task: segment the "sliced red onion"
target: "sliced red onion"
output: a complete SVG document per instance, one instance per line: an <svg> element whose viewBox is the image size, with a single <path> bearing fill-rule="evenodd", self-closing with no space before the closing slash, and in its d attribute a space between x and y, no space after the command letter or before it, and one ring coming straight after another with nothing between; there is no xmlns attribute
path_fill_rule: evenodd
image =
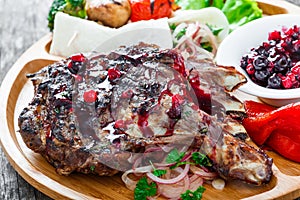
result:
<svg viewBox="0 0 300 200"><path fill-rule="evenodd" d="M129 174L134 173L146 173L151 172L152 168L153 170L152 166L148 165L150 166L139 167L139 168L129 170L125 172L124 173L121 178L123 182L124 182L127 188L133 191L135 189L137 182L138 181L133 180L128 177Z"/></svg>
<svg viewBox="0 0 300 200"><path fill-rule="evenodd" d="M186 164L184 169L183 169L182 173L177 176L177 177L170 179L163 179L156 176L152 173L149 172L146 174L148 178L149 178L155 182L162 184L173 184L177 183L184 178L187 174L189 170L190 166L189 164Z"/></svg>
<svg viewBox="0 0 300 200"><path fill-rule="evenodd" d="M191 181L190 185L189 190L194 191L198 189L199 187L203 185L203 178L202 178L197 175L196 174L197 178L196 179L192 181L190 180Z"/></svg>
<svg viewBox="0 0 300 200"><path fill-rule="evenodd" d="M217 177L217 173L213 172L207 172L202 169L195 166L191 166L190 169L194 174L196 174L201 177L207 180L212 180Z"/></svg>
<svg viewBox="0 0 300 200"><path fill-rule="evenodd" d="M190 184L189 177L187 176L185 176L183 180L179 181L177 184L171 185L159 184L158 186L162 196L163 196L169 199L179 199L181 194L185 192L185 191L189 189Z"/></svg>

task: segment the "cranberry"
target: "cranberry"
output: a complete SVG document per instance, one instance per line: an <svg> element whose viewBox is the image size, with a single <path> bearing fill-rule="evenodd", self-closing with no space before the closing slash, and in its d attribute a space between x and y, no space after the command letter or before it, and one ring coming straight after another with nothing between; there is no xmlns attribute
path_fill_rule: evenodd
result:
<svg viewBox="0 0 300 200"><path fill-rule="evenodd" d="M79 70L83 64L87 59L83 54L76 54L72 56L71 56L69 61L67 65L68 67L68 68L72 74L77 74Z"/></svg>
<svg viewBox="0 0 300 200"><path fill-rule="evenodd" d="M284 77L282 80L282 84L284 88L288 89L292 88L293 84L289 77Z"/></svg>
<svg viewBox="0 0 300 200"><path fill-rule="evenodd" d="M252 64L248 64L248 67L247 65L246 70L249 75L253 75L255 72L254 66Z"/></svg>
<svg viewBox="0 0 300 200"><path fill-rule="evenodd" d="M268 40L280 40L281 38L281 33L280 32L275 30L276 31L274 31L270 33L269 34Z"/></svg>
<svg viewBox="0 0 300 200"><path fill-rule="evenodd" d="M85 102L90 103L94 103L97 99L97 92L93 90L89 90L89 91L84 92L83 97Z"/></svg>
<svg viewBox="0 0 300 200"><path fill-rule="evenodd" d="M74 55L73 55L69 58L74 62L82 62L86 61L86 57L82 54L76 54Z"/></svg>
<svg viewBox="0 0 300 200"><path fill-rule="evenodd" d="M295 64L295 66L291 68L291 72L295 74L296 75L300 75L300 60L299 62Z"/></svg>
<svg viewBox="0 0 300 200"><path fill-rule="evenodd" d="M109 68L108 70L108 74L109 80L113 81L114 80L121 77L121 72L118 70L114 68Z"/></svg>

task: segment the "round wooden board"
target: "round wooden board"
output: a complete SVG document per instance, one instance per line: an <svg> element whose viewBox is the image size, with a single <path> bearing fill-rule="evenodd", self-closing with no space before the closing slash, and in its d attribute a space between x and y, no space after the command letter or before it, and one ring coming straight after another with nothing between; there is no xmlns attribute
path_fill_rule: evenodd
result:
<svg viewBox="0 0 300 200"><path fill-rule="evenodd" d="M44 158L27 148L18 132L17 118L22 109L26 106L31 99L33 94L32 86L25 75L36 71L48 64L52 63L62 58L48 54L49 46L51 39L51 34L44 37L25 52L13 66L6 76L1 86L0 93L1 97L0 108L0 139L2 147L11 164L18 172L22 177L39 190L55 199L120 199L124 200L129 199L133 199L133 192L127 189L120 178L120 174L110 177L101 177L93 175L75 174L68 176L61 176L56 173L54 168L46 162ZM228 181L224 190L220 191L213 188L209 185L205 185L206 189L203 199L240 199L244 198L251 199L272 199L276 198L287 199L295 198L300 196L300 164L289 161L272 152L267 153L274 159L275 166L273 167L274 175L271 182L267 185L258 187L246 184L239 181ZM259 5L264 10L266 14L279 14L291 11L292 13L299 12L300 8L287 3L277 0L275 1L260 1ZM247 98L254 98L243 94L237 94Z"/></svg>

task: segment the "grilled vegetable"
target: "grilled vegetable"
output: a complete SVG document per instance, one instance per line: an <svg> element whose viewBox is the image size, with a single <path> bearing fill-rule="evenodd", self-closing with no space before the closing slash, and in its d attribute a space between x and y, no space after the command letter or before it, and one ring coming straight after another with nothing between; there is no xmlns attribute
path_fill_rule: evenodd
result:
<svg viewBox="0 0 300 200"><path fill-rule="evenodd" d="M300 127L299 123L300 109L300 103L290 104L277 109L270 106L255 102L251 101L245 101L245 107L248 117L243 120L243 124L252 140L259 145L267 144L267 145L280 154L287 158L300 163Z"/></svg>
<svg viewBox="0 0 300 200"><path fill-rule="evenodd" d="M68 14L74 16L82 18L86 18L85 4L85 0L54 0L50 8L48 15L48 26L51 31L53 30L54 26L54 22L56 13L59 12L63 12Z"/></svg>
<svg viewBox="0 0 300 200"><path fill-rule="evenodd" d="M136 21L144 20L157 19L165 17L170 17L172 12L174 2L171 0L156 0L152 1L148 0L130 0L131 7L132 11L131 16L131 21L135 22Z"/></svg>

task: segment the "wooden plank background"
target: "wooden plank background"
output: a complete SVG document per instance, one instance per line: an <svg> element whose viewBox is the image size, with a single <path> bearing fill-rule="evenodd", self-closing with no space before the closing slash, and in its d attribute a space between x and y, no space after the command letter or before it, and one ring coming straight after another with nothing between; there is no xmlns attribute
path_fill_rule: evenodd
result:
<svg viewBox="0 0 300 200"><path fill-rule="evenodd" d="M53 0L0 0L0 79L0 85L4 77L9 69L22 53L49 31L47 27L47 13ZM0 147L0 200L15 200L19 199L26 200L24 199L37 200L48 200L50 198L38 191L29 184L21 177L18 174L12 167L7 160L3 152ZM300 0L287 0L289 1L300 6ZM1 93L0 95L0 101L1 99Z"/></svg>

